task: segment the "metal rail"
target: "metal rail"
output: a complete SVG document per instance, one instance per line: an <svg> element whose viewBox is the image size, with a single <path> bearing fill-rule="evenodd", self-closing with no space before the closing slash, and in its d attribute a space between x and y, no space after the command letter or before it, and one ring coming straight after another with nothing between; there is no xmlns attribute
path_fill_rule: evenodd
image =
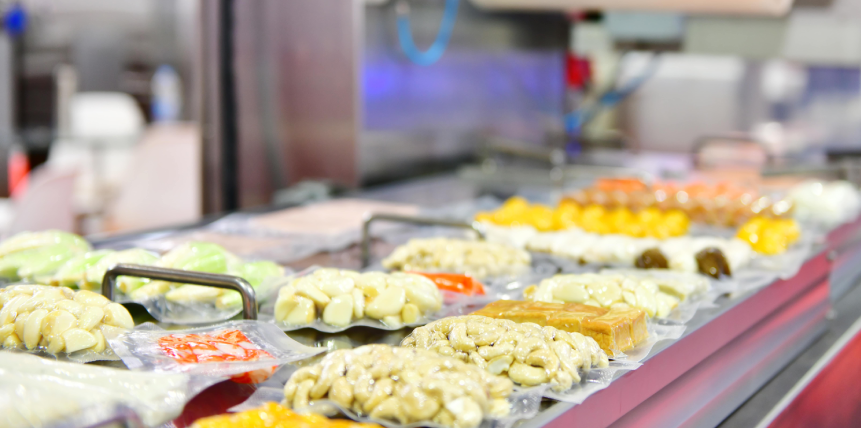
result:
<svg viewBox="0 0 861 428"><path fill-rule="evenodd" d="M129 276L180 283L207 286L237 291L241 294L243 305L243 318L257 320L257 302L255 290L247 281L239 277L228 275L172 269L159 267L128 264L117 264L106 272L102 282L102 294L112 301L117 279L120 276Z"/></svg>
<svg viewBox="0 0 861 428"><path fill-rule="evenodd" d="M362 267L365 268L370 265L370 227L373 222L380 221L435 226L469 229L474 231L482 241L486 238L485 233L477 222L468 223L464 222L431 218L405 216L390 214L370 214L364 220L362 229L361 252L361 259Z"/></svg>

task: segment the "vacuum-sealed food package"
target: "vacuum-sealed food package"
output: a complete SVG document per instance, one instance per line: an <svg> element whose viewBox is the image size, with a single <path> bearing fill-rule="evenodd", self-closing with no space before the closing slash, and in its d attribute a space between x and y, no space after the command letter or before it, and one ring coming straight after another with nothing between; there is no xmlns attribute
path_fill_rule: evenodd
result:
<svg viewBox="0 0 861 428"><path fill-rule="evenodd" d="M795 243L800 237L800 228L796 221L792 219L774 219L763 217L755 217L750 220L739 228L737 235L738 238L750 244L752 249L758 253L768 255L773 255L785 253L793 243Z"/></svg>
<svg viewBox="0 0 861 428"><path fill-rule="evenodd" d="M78 255L88 252L91 248L88 242L80 236L66 232L53 230L38 232L24 232L13 236L0 243L0 278L14 281L19 280L25 280L33 282L42 282L46 280L66 262Z"/></svg>
<svg viewBox="0 0 861 428"><path fill-rule="evenodd" d="M412 239L406 244L395 249L391 255L383 260L383 266L391 270L434 272L446 272L467 274L480 279L509 275L518 275L529 269L531 258L527 252L508 245L490 242L448 238L428 238L426 239Z"/></svg>
<svg viewBox="0 0 861 428"><path fill-rule="evenodd" d="M98 264L100 260L111 254L116 252L112 250L96 250L80 254L68 260L46 281L46 285L69 287L94 290L99 287L87 284L87 273L89 269Z"/></svg>
<svg viewBox="0 0 861 428"><path fill-rule="evenodd" d="M129 369L179 372L216 377L229 377L238 383L259 383L271 376L279 366L311 357L326 350L305 346L291 339L273 324L257 321L244 320L228 322L212 326L181 330L164 330L152 324L143 324L134 330L108 337L110 345Z"/></svg>
<svg viewBox="0 0 861 428"><path fill-rule="evenodd" d="M456 293L461 295L472 296L486 295L487 293L483 284L477 280L468 275L461 274L445 273L407 272L423 276L433 281L436 285L438 289L444 292Z"/></svg>
<svg viewBox="0 0 861 428"><path fill-rule="evenodd" d="M750 244L738 238L725 238L713 236L686 236L669 238L661 240L620 235L601 235L583 232L578 230L568 230L563 232L543 233L533 233L525 242L525 247L532 251L547 253L573 260L582 264L595 264L622 267L635 267L643 269L668 269L681 272L700 273L714 277L730 276L741 268L748 267L756 256ZM497 239L505 240L505 231L496 230Z"/></svg>
<svg viewBox="0 0 861 428"><path fill-rule="evenodd" d="M275 426L280 427L307 428L382 428L379 424L367 423L358 423L350 420L336 419L330 419L324 416L312 413L306 414L299 414L280 404L273 402L268 402L258 408L244 411L234 414L220 415L199 419L192 424L191 428L269 428Z"/></svg>
<svg viewBox="0 0 861 428"><path fill-rule="evenodd" d="M426 322L429 316L439 311L443 304L443 296L433 281L421 275L409 273L360 272L330 268L318 268L307 274L296 278L280 289L273 311L276 323L286 331L306 327L330 332L339 331L355 325L362 325L386 329L398 329L406 325L417 325Z"/></svg>
<svg viewBox="0 0 861 428"><path fill-rule="evenodd" d="M92 411L92 407L99 404L118 403L130 407L147 426L157 426L173 419L180 415L185 404L200 391L214 382L210 379L198 378L178 373L143 373L97 366L55 361L26 354L5 353L0 360L0 398L0 421L4 420L14 427L23 420L30 424L25 427L43 426L32 422L50 423L59 419L69 420L79 412Z"/></svg>
<svg viewBox="0 0 861 428"><path fill-rule="evenodd" d="M474 220L498 226L513 227L530 226L541 232L548 232L579 228L588 232L600 234L615 234L662 239L687 234L690 223L688 216L679 210L662 211L654 207L635 212L626 207L609 209L597 204L582 206L572 201L564 200L555 208L539 204L531 204L522 197L514 197L509 199L494 211L477 213Z"/></svg>
<svg viewBox="0 0 861 428"><path fill-rule="evenodd" d="M153 265L158 262L158 255L142 249L134 248L126 250L116 251L105 250L101 252L95 252L84 254L67 262L54 276L51 281L51 285L71 284L83 290L100 291L103 278L108 269L117 264ZM117 283L118 293L129 294L149 283L149 279L133 277L119 277Z"/></svg>
<svg viewBox="0 0 861 428"><path fill-rule="evenodd" d="M76 291L68 288L37 285L13 285L0 290L0 338L3 348L23 350L28 352L61 355L71 360L83 362L104 359L117 359L106 342L105 335L123 332L134 327L133 319L125 307L110 301L102 295L84 290Z"/></svg>
<svg viewBox="0 0 861 428"><path fill-rule="evenodd" d="M598 206L609 209L625 208L634 211L655 209L666 212L675 211L683 213L694 222L714 225L735 227L758 215L766 215L770 217L787 217L794 208L790 200L782 200L763 195L756 189L727 182L712 184L697 182L680 185L672 182L646 184L636 179L626 178L599 179L592 187L571 192L563 198L563 203L572 203L583 207Z"/></svg>
<svg viewBox="0 0 861 428"><path fill-rule="evenodd" d="M49 231L36 234L20 234L0 244L0 271L7 268L5 277L12 279L27 278L36 283L55 286L70 287L99 292L107 270L118 264L130 264L241 276L256 290L269 279L283 276L286 269L270 261L257 261L245 262L218 245L205 242L188 242L170 250L161 256L145 249L133 248L119 251L107 250L89 251L89 244L79 236L62 232ZM222 321L233 317L242 310L242 298L239 292L212 287L156 281L141 277L121 276L117 279L115 293L119 302L133 302L141 304L159 321L190 324Z"/></svg>
<svg viewBox="0 0 861 428"><path fill-rule="evenodd" d="M284 388L284 401L288 407L298 410L305 409L314 410L333 406L354 419L377 422L389 426L431 426L461 428L476 428L485 420L516 419L532 414L537 410L538 400L520 400L520 404L530 402L527 406L515 405L513 383L506 377L494 375L476 366L426 350L377 344L363 346L349 350L340 350L329 353L319 363L299 369L290 378Z"/></svg>
<svg viewBox="0 0 861 428"><path fill-rule="evenodd" d="M232 275L242 277L255 287L268 277L283 275L283 268L272 262L259 262L245 263L219 245L203 242L188 242L167 252L154 265L161 267L183 270ZM165 281L149 281L141 287L131 290L121 290L136 302L163 296L169 302L182 304L203 303L214 305L217 309L238 309L241 304L241 298L237 292L215 288L188 284L176 284Z"/></svg>
<svg viewBox="0 0 861 428"><path fill-rule="evenodd" d="M524 297L526 301L540 302L576 303L610 309L628 309L635 308L644 311L649 317L665 318L684 301L695 295L699 295L708 291L710 284L707 278L696 275L689 275L673 278L662 275L639 275L606 272L602 273L568 274L558 275L543 280L537 285L533 285L524 289Z"/></svg>
<svg viewBox="0 0 861 428"><path fill-rule="evenodd" d="M579 333L594 339L605 352L611 356L633 348L649 338L646 314L643 310L632 308L621 308L607 309L599 307L574 303L528 302L507 300L500 300L489 304L480 310L470 314L514 321L520 323L528 322L543 326L549 326L568 333Z"/></svg>
<svg viewBox="0 0 861 428"><path fill-rule="evenodd" d="M789 193L789 197L792 201L794 206L794 216L801 221L812 223L827 228L834 227L857 218L861 209L861 195L858 190L852 183L845 181L822 182L818 181L807 181L792 188Z"/></svg>
<svg viewBox="0 0 861 428"><path fill-rule="evenodd" d="M598 204L584 207L571 200L563 200L555 210L541 205L531 205L522 198L513 198L506 201L497 211L478 213L476 219L483 222L487 240L571 260L576 263L620 267L635 267L645 269L668 269L681 272L696 272L716 278L730 277L741 269L765 270L781 273L781 277L788 277L795 273L798 261L803 259L809 252L809 236L804 240L798 223L786 215L772 215L756 208L741 220L731 224L740 226L733 237L730 229L704 229L700 227L687 236L689 220L676 208L662 208L654 206L634 208ZM789 202L780 202L773 205L785 214ZM566 270L574 270L561 259L555 263Z"/></svg>
<svg viewBox="0 0 861 428"><path fill-rule="evenodd" d="M239 253L257 258L272 258L285 263L302 259L321 252L340 251L361 240L364 219L371 214L392 214L406 216L416 215L419 211L419 206L363 199L339 198L266 213L234 213L216 221L207 226L206 230L233 237L229 241L235 241L239 238L250 238L259 242L240 244L244 247L255 247ZM372 232L375 236L386 231L397 230L396 226L389 224L380 224L375 226ZM222 237L215 242L229 243Z"/></svg>
<svg viewBox="0 0 861 428"><path fill-rule="evenodd" d="M141 303L158 321L171 323L196 324L222 321L232 318L242 310L242 296L236 291L206 286L175 283L138 277L120 276L117 280L117 301ZM218 245L204 242L188 242L169 251L160 257L139 248L109 253L86 270L84 287L95 289L101 286L101 282L108 268L118 263L149 265L173 269L231 275L243 278L262 296L269 295L268 291L261 292L261 288L269 279L284 276L284 268L270 261L244 262Z"/></svg>
<svg viewBox="0 0 861 428"><path fill-rule="evenodd" d="M577 333L571 333L530 323L519 323L508 320L475 315L469 315L442 319L416 329L402 341L402 346L431 350L480 367L495 375L506 375L514 382L525 387L529 387L548 384L556 393L566 391L581 380L581 373L587 373L593 368L605 368L609 366L608 356L593 338Z"/></svg>

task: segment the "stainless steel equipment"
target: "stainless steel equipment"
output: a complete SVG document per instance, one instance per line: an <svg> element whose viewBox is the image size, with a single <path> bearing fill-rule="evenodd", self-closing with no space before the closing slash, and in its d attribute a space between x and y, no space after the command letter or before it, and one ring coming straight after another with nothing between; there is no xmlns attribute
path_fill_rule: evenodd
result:
<svg viewBox="0 0 861 428"><path fill-rule="evenodd" d="M478 144L489 135L536 142L543 141L550 130L560 134L565 96L565 60L568 27L566 17L557 13L507 13L482 11L465 1L461 3L450 46L441 60L429 68L411 63L401 52L397 39L395 2L367 2L359 0L265 0L254 2L234 2L234 72L236 81L238 133L238 187L241 207L268 203L274 190L305 179L327 178L351 186L416 175L472 157ZM220 24L217 4L202 3L203 67L207 72L206 128L211 131L205 143L209 210L220 209L222 143L217 122L221 111L218 78ZM410 15L417 45L425 46L438 29L442 2L412 2Z"/></svg>
<svg viewBox="0 0 861 428"><path fill-rule="evenodd" d="M477 237L482 240L486 237L483 229L478 222L469 223L433 218L416 217L387 214L372 214L367 217L363 223L361 243L361 268L369 267L371 258L370 250L371 238L370 231L371 225L375 222L383 221L408 224L468 229L476 233Z"/></svg>
<svg viewBox="0 0 861 428"><path fill-rule="evenodd" d="M180 283L185 283L219 288L237 291L241 294L243 305L243 319L257 319L257 301L255 291L245 279L235 276L209 273L129 264L117 264L108 270L103 277L101 294L112 300L118 276L128 276Z"/></svg>

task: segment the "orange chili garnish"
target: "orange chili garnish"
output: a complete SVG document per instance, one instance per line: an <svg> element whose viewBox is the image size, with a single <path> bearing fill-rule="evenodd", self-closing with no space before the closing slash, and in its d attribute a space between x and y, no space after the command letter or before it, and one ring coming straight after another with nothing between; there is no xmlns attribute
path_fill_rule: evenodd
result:
<svg viewBox="0 0 861 428"><path fill-rule="evenodd" d="M240 330L225 330L210 334L176 334L164 336L158 339L158 344L163 353L182 364L216 362L254 361L274 358L271 354L254 344ZM232 380L238 383L259 383L269 378L276 371L277 365L270 368L260 369L232 376Z"/></svg>
<svg viewBox="0 0 861 428"><path fill-rule="evenodd" d="M432 280L437 286L441 290L454 292L470 296L477 295L484 295L485 292L483 284L469 276L461 274L447 273L436 273L414 272L409 272L424 276Z"/></svg>
<svg viewBox="0 0 861 428"><path fill-rule="evenodd" d="M604 178L596 181L595 188L604 191L617 191L630 192L644 190L648 187L640 180L636 178Z"/></svg>

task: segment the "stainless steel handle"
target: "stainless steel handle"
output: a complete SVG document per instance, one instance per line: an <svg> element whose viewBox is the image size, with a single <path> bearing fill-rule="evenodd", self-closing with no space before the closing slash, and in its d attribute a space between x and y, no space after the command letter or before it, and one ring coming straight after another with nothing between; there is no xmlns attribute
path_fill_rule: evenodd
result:
<svg viewBox="0 0 861 428"><path fill-rule="evenodd" d="M480 239L484 240L487 237L477 221L470 223L430 218L405 216L390 214L371 214L365 218L362 230L361 259L362 267L364 268L370 265L370 227L372 223L379 220L398 223L438 226L469 229L477 233Z"/></svg>
<svg viewBox="0 0 861 428"><path fill-rule="evenodd" d="M112 301L117 279L120 276L129 276L180 283L208 286L237 291L241 294L243 305L243 318L253 320L257 320L257 304L255 290L247 281L239 277L228 275L173 269L159 267L128 264L117 264L106 272L102 282L102 294Z"/></svg>

